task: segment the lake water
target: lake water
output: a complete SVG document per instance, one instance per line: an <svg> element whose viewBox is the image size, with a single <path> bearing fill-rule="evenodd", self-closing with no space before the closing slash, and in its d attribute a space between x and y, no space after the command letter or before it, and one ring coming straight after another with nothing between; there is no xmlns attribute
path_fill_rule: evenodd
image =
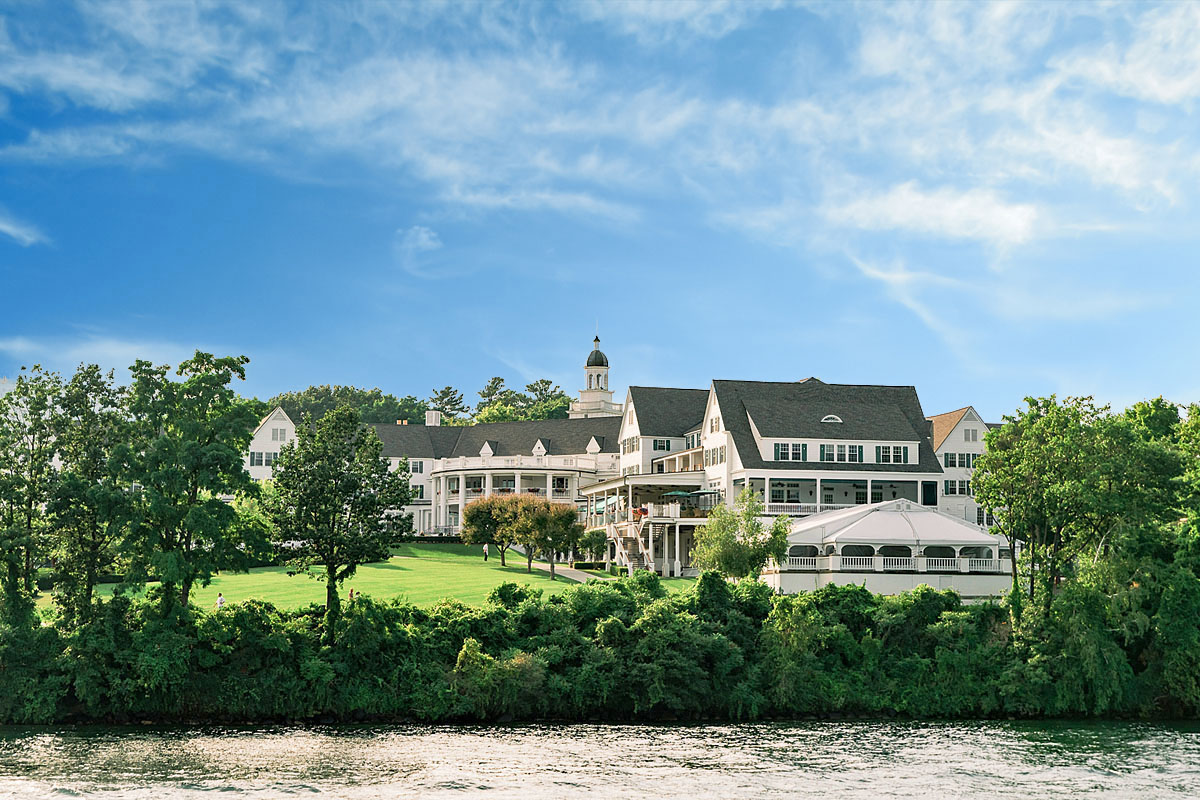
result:
<svg viewBox="0 0 1200 800"><path fill-rule="evenodd" d="M472 797L537 799L570 797L737 798L954 798L1151 798L1200 796L1200 727L1127 723L966 723L814 722L798 724L628 726L607 725L475 727L376 726L226 728L46 729L0 728L0 798L92 797L109 798L215 797L279 798L312 795L349 798Z"/></svg>

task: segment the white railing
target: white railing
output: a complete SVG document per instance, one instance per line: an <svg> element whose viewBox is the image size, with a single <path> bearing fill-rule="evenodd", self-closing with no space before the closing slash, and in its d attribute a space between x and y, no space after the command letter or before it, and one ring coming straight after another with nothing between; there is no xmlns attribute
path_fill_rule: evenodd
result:
<svg viewBox="0 0 1200 800"><path fill-rule="evenodd" d="M787 559L787 567L793 569L816 570L817 566L817 557L807 557L789 556Z"/></svg>
<svg viewBox="0 0 1200 800"><path fill-rule="evenodd" d="M487 456L434 459L431 470L433 472L461 469L485 469L531 467L551 468L568 467L596 470L598 458L591 456L525 456Z"/></svg>
<svg viewBox="0 0 1200 800"><path fill-rule="evenodd" d="M820 503L820 511L836 510L841 509L852 508L862 504L852 503Z"/></svg>
<svg viewBox="0 0 1200 800"><path fill-rule="evenodd" d="M678 518L680 515L680 503L651 503L648 507L649 515L655 517Z"/></svg>
<svg viewBox="0 0 1200 800"><path fill-rule="evenodd" d="M816 514L818 510L817 504L811 503L766 503L766 513L770 515L782 515L803 516Z"/></svg>
<svg viewBox="0 0 1200 800"><path fill-rule="evenodd" d="M916 566L916 560L911 557L894 557L884 556L882 559L882 567L884 571L898 571L915 570Z"/></svg>
<svg viewBox="0 0 1200 800"><path fill-rule="evenodd" d="M553 497L556 499L570 499L572 492L568 489L564 489L554 488L553 491Z"/></svg>
<svg viewBox="0 0 1200 800"><path fill-rule="evenodd" d="M961 570L959 558L941 558L925 557L925 563L927 571L952 571L957 572Z"/></svg>
<svg viewBox="0 0 1200 800"><path fill-rule="evenodd" d="M999 571L999 561L992 559L980 559L972 558L968 560L968 570L971 572L995 572Z"/></svg>
<svg viewBox="0 0 1200 800"><path fill-rule="evenodd" d="M874 570L875 566L875 561L873 556L840 556L840 565L841 569L867 569Z"/></svg>

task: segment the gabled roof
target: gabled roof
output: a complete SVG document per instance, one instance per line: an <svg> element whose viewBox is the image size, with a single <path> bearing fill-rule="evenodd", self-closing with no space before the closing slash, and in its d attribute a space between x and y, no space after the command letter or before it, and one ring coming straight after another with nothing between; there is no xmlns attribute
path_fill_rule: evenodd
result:
<svg viewBox="0 0 1200 800"><path fill-rule="evenodd" d="M804 469L793 462L766 461L761 456L750 423L751 418L760 435L766 438L914 442L918 445L916 457L909 465L815 462L813 469L837 470L942 473L930 441L931 426L924 416L914 386L894 386L827 384L814 378L799 382L713 381L713 388L722 411L724 427L731 433L743 466L756 469ZM821 422L829 414L838 415L843 423Z"/></svg>
<svg viewBox="0 0 1200 800"><path fill-rule="evenodd" d="M621 417L595 417L590 418L503 422L464 426L397 425L390 423L371 423L383 443L383 456L393 458L399 457L418 458L477 457L485 442L489 444L495 456L529 455L539 440L545 445L549 455L584 454L590 441L595 438L601 447L601 452L615 453Z"/></svg>
<svg viewBox="0 0 1200 800"><path fill-rule="evenodd" d="M933 446L935 450L939 450L942 444L971 408L967 406L958 410L928 417L933 426Z"/></svg>
<svg viewBox="0 0 1200 800"><path fill-rule="evenodd" d="M703 421L709 390L631 386L628 390L636 412L640 436L679 437L698 428Z"/></svg>
<svg viewBox="0 0 1200 800"><path fill-rule="evenodd" d="M281 406L276 406L262 419L257 427L253 431L252 436L257 434L269 421L280 416L295 427L295 423Z"/></svg>

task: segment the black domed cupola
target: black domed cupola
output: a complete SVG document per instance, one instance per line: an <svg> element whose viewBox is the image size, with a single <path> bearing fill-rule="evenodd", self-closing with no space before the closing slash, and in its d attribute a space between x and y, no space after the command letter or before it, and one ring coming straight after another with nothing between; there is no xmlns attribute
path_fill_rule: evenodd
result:
<svg viewBox="0 0 1200 800"><path fill-rule="evenodd" d="M599 348L600 341L598 335L594 340L594 347L589 355L586 363L586 367L609 367L608 359Z"/></svg>

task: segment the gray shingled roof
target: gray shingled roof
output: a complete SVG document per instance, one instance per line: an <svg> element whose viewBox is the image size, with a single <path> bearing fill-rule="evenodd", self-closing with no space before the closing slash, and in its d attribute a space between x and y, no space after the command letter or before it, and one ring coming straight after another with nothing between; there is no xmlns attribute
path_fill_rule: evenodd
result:
<svg viewBox="0 0 1200 800"><path fill-rule="evenodd" d="M836 470L941 473L941 469L930 440L933 425L924 417L914 386L892 386L827 384L815 379L800 382L764 382L715 380L713 386L722 415L724 427L731 433L743 465L755 469L803 469L794 462L765 461L761 458L748 419L752 418L763 437L839 440L919 441L917 457L908 465L812 462L811 469ZM843 423L821 423L827 414L838 415Z"/></svg>
<svg viewBox="0 0 1200 800"><path fill-rule="evenodd" d="M546 444L550 455L584 454L592 438L596 438L602 452L616 453L621 420L618 416L594 418L504 422L465 426L398 425L390 423L372 423L383 444L384 457L437 458L466 456L477 457L485 441L490 442L495 456L530 455L539 438Z"/></svg>
<svg viewBox="0 0 1200 800"><path fill-rule="evenodd" d="M639 430L641 436L680 437L697 428L703 419L708 397L708 390L632 386L629 389L637 417Z"/></svg>

